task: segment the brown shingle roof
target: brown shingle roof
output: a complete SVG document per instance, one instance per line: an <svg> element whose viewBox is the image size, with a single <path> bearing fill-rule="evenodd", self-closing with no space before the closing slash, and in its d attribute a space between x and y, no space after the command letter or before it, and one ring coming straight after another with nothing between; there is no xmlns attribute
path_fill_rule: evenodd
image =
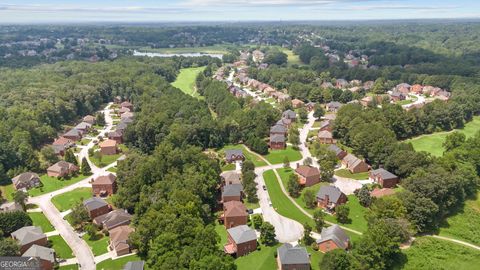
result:
<svg viewBox="0 0 480 270"><path fill-rule="evenodd" d="M114 140L108 139L104 141L99 144L100 147L110 147L117 146L117 142Z"/></svg>
<svg viewBox="0 0 480 270"><path fill-rule="evenodd" d="M99 176L94 180L93 185L97 184L98 185L113 184L116 180L116 176L111 173L110 173L107 175Z"/></svg>
<svg viewBox="0 0 480 270"><path fill-rule="evenodd" d="M297 173L303 176L303 177L307 177L316 176L320 174L320 172L318 168L310 166L302 165L301 166L297 166L299 167L294 171Z"/></svg>
<svg viewBox="0 0 480 270"><path fill-rule="evenodd" d="M238 201L231 201L224 203L224 215L227 216L231 217L236 216L247 216L247 210L243 203Z"/></svg>

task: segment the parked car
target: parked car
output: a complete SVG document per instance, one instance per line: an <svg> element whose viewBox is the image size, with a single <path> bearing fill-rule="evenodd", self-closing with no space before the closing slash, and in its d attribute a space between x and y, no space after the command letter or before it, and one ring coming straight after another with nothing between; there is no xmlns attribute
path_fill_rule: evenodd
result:
<svg viewBox="0 0 480 270"><path fill-rule="evenodd" d="M253 209L249 209L247 210L248 214L253 214L254 213Z"/></svg>

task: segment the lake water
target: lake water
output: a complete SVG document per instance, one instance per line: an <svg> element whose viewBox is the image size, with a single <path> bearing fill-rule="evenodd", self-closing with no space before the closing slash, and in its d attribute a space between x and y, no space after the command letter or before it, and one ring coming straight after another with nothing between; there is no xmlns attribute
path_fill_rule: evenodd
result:
<svg viewBox="0 0 480 270"><path fill-rule="evenodd" d="M223 54L202 53L165 53L145 52L140 52L135 50L133 54L135 56L139 56L158 57L172 57L176 56L193 57L209 56L212 57L222 59L223 55Z"/></svg>

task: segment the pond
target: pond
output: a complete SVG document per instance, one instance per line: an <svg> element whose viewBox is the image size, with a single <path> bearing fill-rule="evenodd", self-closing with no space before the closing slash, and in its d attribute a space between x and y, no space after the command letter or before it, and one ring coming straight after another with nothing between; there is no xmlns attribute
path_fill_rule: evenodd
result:
<svg viewBox="0 0 480 270"><path fill-rule="evenodd" d="M223 54L203 53L165 53L145 52L140 52L135 50L133 54L135 56L139 56L158 57L172 57L176 56L193 57L209 56L212 57L222 59Z"/></svg>

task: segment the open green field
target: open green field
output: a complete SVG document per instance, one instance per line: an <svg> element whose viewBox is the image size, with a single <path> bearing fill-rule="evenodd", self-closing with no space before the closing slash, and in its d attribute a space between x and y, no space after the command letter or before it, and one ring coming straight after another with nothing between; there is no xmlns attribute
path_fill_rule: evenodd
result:
<svg viewBox="0 0 480 270"><path fill-rule="evenodd" d="M112 259L108 259L97 264L96 269L99 270L114 270L123 269L124 266L127 262L132 261L138 261L142 260L138 255L134 254L132 255L123 257L113 260ZM144 270L145 269L146 270L148 269L145 264Z"/></svg>
<svg viewBox="0 0 480 270"><path fill-rule="evenodd" d="M185 68L181 69L176 79L171 85L179 89L186 94L190 95L190 96L199 98L200 96L196 90L195 87L195 83L197 75L205 69L205 67L195 67L191 68Z"/></svg>
<svg viewBox="0 0 480 270"><path fill-rule="evenodd" d="M442 156L444 151L443 144L447 136L451 132L439 132L428 135L424 135L411 139L405 141L410 142L413 146L416 151L424 151L430 153L435 156ZM472 136L480 130L480 116L475 116L472 121L468 122L463 129L455 130L465 134L467 138Z"/></svg>
<svg viewBox="0 0 480 270"><path fill-rule="evenodd" d="M54 228L46 217L42 212L29 212L28 214L32 220L34 226L38 226L41 227L41 228L44 233L54 231Z"/></svg>
<svg viewBox="0 0 480 270"><path fill-rule="evenodd" d="M283 150L270 150L268 155L262 156L272 164L282 164L285 157L286 156L287 156L290 162L298 161L302 158L301 154L298 150L294 150L292 146L287 146L287 148Z"/></svg>
<svg viewBox="0 0 480 270"><path fill-rule="evenodd" d="M361 173L357 173L353 174L347 169L346 169L335 170L334 174L341 177L348 178L356 180L365 180L369 178L369 173L367 172Z"/></svg>
<svg viewBox="0 0 480 270"><path fill-rule="evenodd" d="M55 196L52 198L52 202L59 211L62 212L72 208L73 206L81 200L87 199L92 197L92 189L90 188L84 187L86 188L78 188L74 190Z"/></svg>
<svg viewBox="0 0 480 270"><path fill-rule="evenodd" d="M227 145L222 148L223 149L218 150L218 152L223 154L225 151L226 150L234 149L238 149L242 150L244 155L246 159L252 161L256 167L265 166L267 165L263 160L256 155L249 152L246 149L243 145L239 144L237 145Z"/></svg>
<svg viewBox="0 0 480 270"><path fill-rule="evenodd" d="M442 236L449 237L465 241L476 245L480 245L480 231L479 227L480 221L480 192L476 199L468 200L465 203L464 207L454 215L447 218L441 225L439 233Z"/></svg>
<svg viewBox="0 0 480 270"><path fill-rule="evenodd" d="M52 247L55 251L56 255L61 258L66 259L72 258L74 257L73 253L71 249L62 237L63 236L57 235L52 236L48 237L48 240L52 242Z"/></svg>
<svg viewBox="0 0 480 270"><path fill-rule="evenodd" d="M100 233L98 233L96 237L92 239L86 234L82 237L92 250L94 256L98 256L108 252L108 245L109 237L106 236Z"/></svg>
<svg viewBox="0 0 480 270"><path fill-rule="evenodd" d="M40 177L40 179L43 185L43 187L42 187L31 189L28 192L30 196L36 196L51 192L62 188L76 183L88 177L84 175L80 174L67 180L66 179L62 180L60 180L55 177L50 177L45 174Z"/></svg>
<svg viewBox="0 0 480 270"><path fill-rule="evenodd" d="M0 188L2 198L8 201L13 201L13 193L15 193L15 190L12 183L10 181L10 184L5 185L1 185Z"/></svg>
<svg viewBox="0 0 480 270"><path fill-rule="evenodd" d="M286 54L288 58L287 63L289 66L294 65L305 65L301 61L298 55L295 55L292 50L286 49L287 48L282 48L282 52Z"/></svg>
<svg viewBox="0 0 480 270"><path fill-rule="evenodd" d="M480 252L474 249L442 240L429 237L420 237L416 239L411 247L401 252L406 256L392 269L417 270L417 269L428 270L442 270L455 269L470 270L479 269L480 261Z"/></svg>

